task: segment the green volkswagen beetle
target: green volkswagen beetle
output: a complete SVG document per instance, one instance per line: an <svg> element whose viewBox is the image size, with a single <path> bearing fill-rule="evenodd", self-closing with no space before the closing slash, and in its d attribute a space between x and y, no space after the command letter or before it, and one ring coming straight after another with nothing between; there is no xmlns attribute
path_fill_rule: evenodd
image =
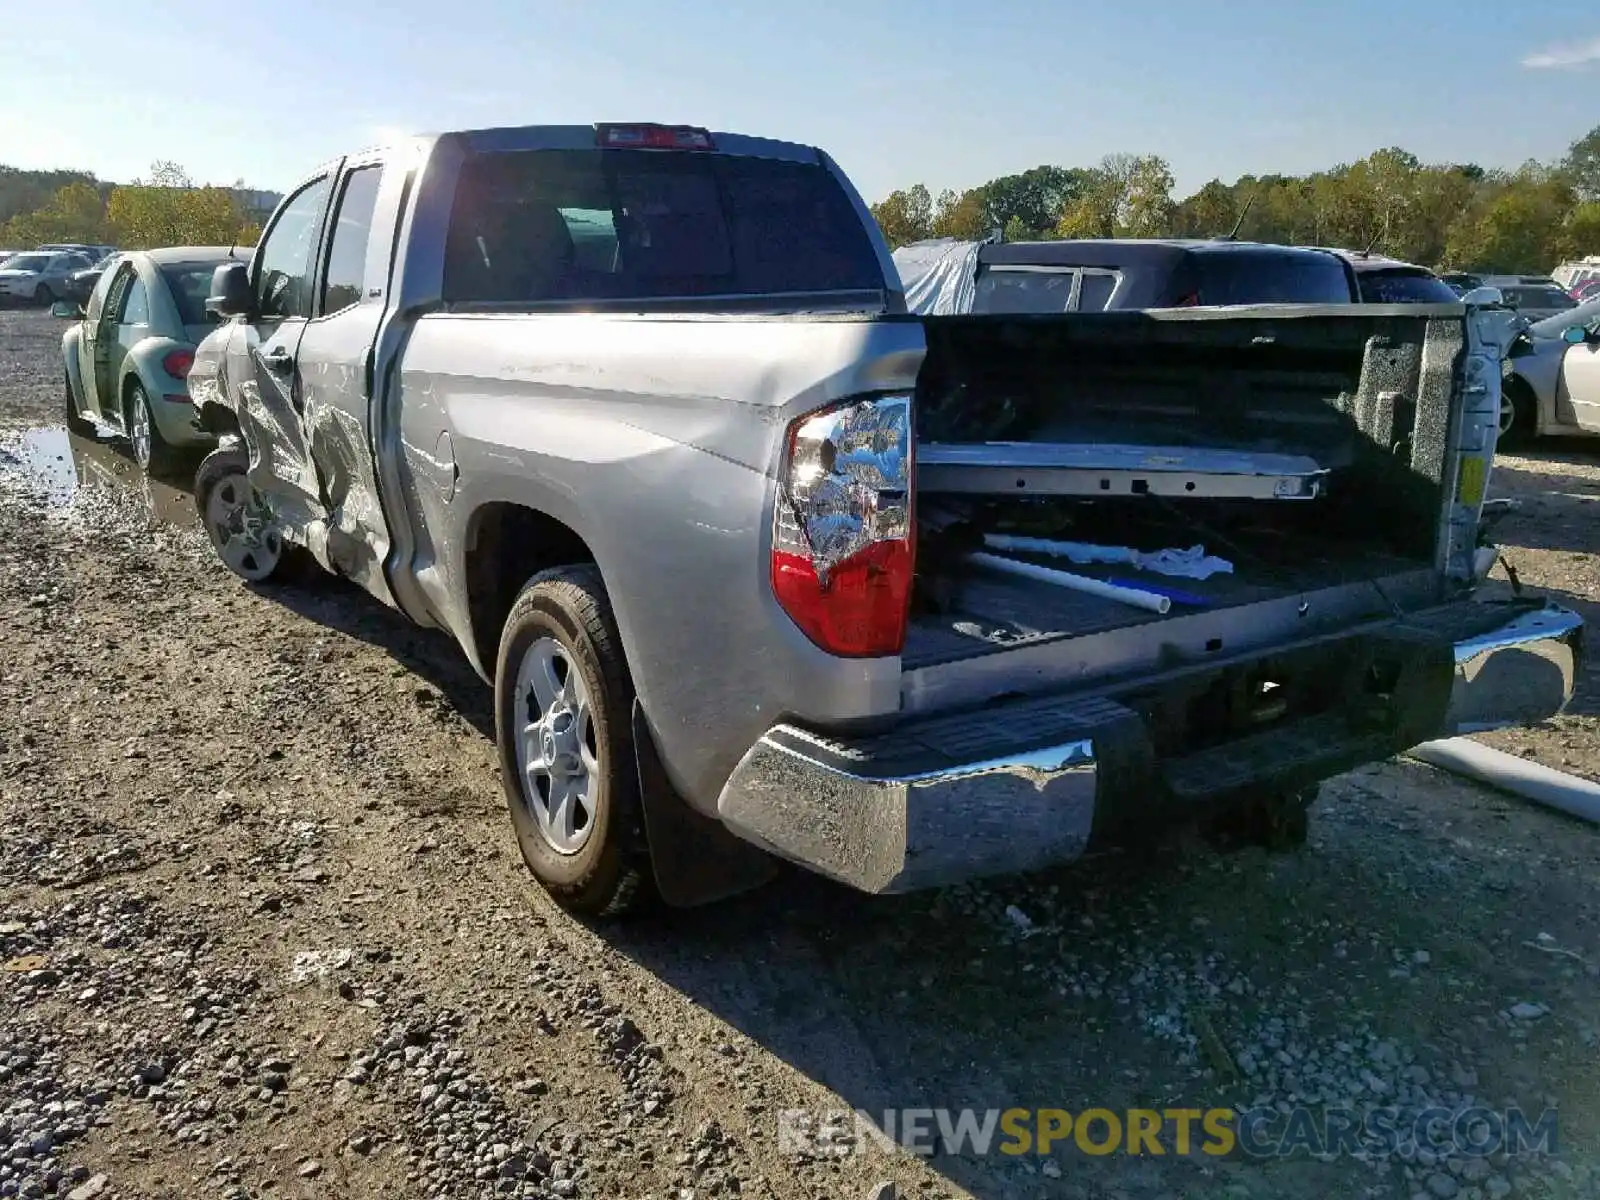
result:
<svg viewBox="0 0 1600 1200"><path fill-rule="evenodd" d="M182 454L208 446L214 439L199 424L185 383L196 345L218 321L205 307L214 268L232 259L247 261L252 247L174 247L123 253L107 266L82 309L68 300L55 304L53 313L76 320L63 336L66 424L73 433L90 434L105 426L125 435L142 470L159 474L171 468Z"/></svg>

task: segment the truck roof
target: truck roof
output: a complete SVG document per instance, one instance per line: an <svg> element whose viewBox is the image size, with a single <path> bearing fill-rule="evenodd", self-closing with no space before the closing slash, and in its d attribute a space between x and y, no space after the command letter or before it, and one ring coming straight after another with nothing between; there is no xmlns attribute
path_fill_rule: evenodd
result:
<svg viewBox="0 0 1600 1200"><path fill-rule="evenodd" d="M1427 267L1368 251L1359 251L1335 247L1312 247L1328 253L1334 254L1350 264L1359 273L1368 271L1389 270L1407 270L1432 272Z"/></svg>
<svg viewBox="0 0 1600 1200"><path fill-rule="evenodd" d="M629 125L692 130L709 136L712 153L769 158L814 163L821 161L822 154L815 146L693 126L664 126L650 122L597 122L584 125L543 125L503 126L423 132L351 153L366 153L413 140L431 144L448 139L463 141L472 151L485 152L516 150L591 150L604 147L599 142L600 130L607 126ZM684 149L685 153L706 152Z"/></svg>
<svg viewBox="0 0 1600 1200"><path fill-rule="evenodd" d="M1150 238L1117 238L1113 239L1078 239L986 244L980 251L980 261L985 264L1111 266L1138 256L1147 261L1171 261L1193 253L1234 253L1242 250L1279 253L1295 256L1327 253L1321 249L1222 239Z"/></svg>

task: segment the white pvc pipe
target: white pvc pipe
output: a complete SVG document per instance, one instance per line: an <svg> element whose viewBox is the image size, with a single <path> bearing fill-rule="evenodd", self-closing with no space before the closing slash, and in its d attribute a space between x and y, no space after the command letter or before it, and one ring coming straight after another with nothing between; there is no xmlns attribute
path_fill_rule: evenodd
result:
<svg viewBox="0 0 1600 1200"><path fill-rule="evenodd" d="M1109 584L1103 581L982 552L969 554L970 562L992 569L1116 601L1160 614L1167 614L1171 607L1171 600L1165 596Z"/></svg>
<svg viewBox="0 0 1600 1200"><path fill-rule="evenodd" d="M1420 744L1409 751L1410 756L1456 774L1472 778L1595 824L1600 824L1600 784L1553 769L1465 738L1451 738Z"/></svg>

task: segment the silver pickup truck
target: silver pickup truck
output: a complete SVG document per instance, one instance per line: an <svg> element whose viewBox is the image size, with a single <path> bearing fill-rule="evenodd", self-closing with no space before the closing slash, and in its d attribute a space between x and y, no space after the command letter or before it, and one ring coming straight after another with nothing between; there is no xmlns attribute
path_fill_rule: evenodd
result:
<svg viewBox="0 0 1600 1200"><path fill-rule="evenodd" d="M673 125L501 128L421 138L329 162L286 195L251 261L219 268L209 304L227 320L199 346L188 385L219 446L199 468L195 496L217 553L243 579L262 582L307 557L455 641L495 692L499 755L513 826L530 870L566 906L615 913L655 887L671 904L699 903L759 883L783 858L874 893L1052 865L1167 823L1229 813L1269 837L1295 839L1318 781L1443 734L1548 718L1570 698L1582 645L1580 618L1540 599L1487 603L1475 593L1493 555L1479 527L1498 423L1499 349L1465 305L1190 308L1155 312L931 318L910 316L888 251L859 195L827 154L808 147Z"/></svg>

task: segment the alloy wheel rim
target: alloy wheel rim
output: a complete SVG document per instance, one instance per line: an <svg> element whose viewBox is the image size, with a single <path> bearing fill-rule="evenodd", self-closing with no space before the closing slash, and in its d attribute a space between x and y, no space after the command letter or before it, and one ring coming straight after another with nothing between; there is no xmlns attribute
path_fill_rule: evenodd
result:
<svg viewBox="0 0 1600 1200"><path fill-rule="evenodd" d="M523 654L516 680L514 726L519 785L525 808L544 841L559 854L572 855L581 851L591 838L596 822L599 772L598 747L588 688L568 649L551 636L536 639Z"/></svg>
<svg viewBox="0 0 1600 1200"><path fill-rule="evenodd" d="M148 468L151 460L152 444L151 418L147 401L142 391L136 390L133 395L132 414L130 435L136 459L141 467Z"/></svg>
<svg viewBox="0 0 1600 1200"><path fill-rule="evenodd" d="M229 569L248 581L259 582L272 574L281 559L283 551L282 536L258 492L243 473L225 475L212 489L207 499L205 515L206 529L215 549Z"/></svg>

